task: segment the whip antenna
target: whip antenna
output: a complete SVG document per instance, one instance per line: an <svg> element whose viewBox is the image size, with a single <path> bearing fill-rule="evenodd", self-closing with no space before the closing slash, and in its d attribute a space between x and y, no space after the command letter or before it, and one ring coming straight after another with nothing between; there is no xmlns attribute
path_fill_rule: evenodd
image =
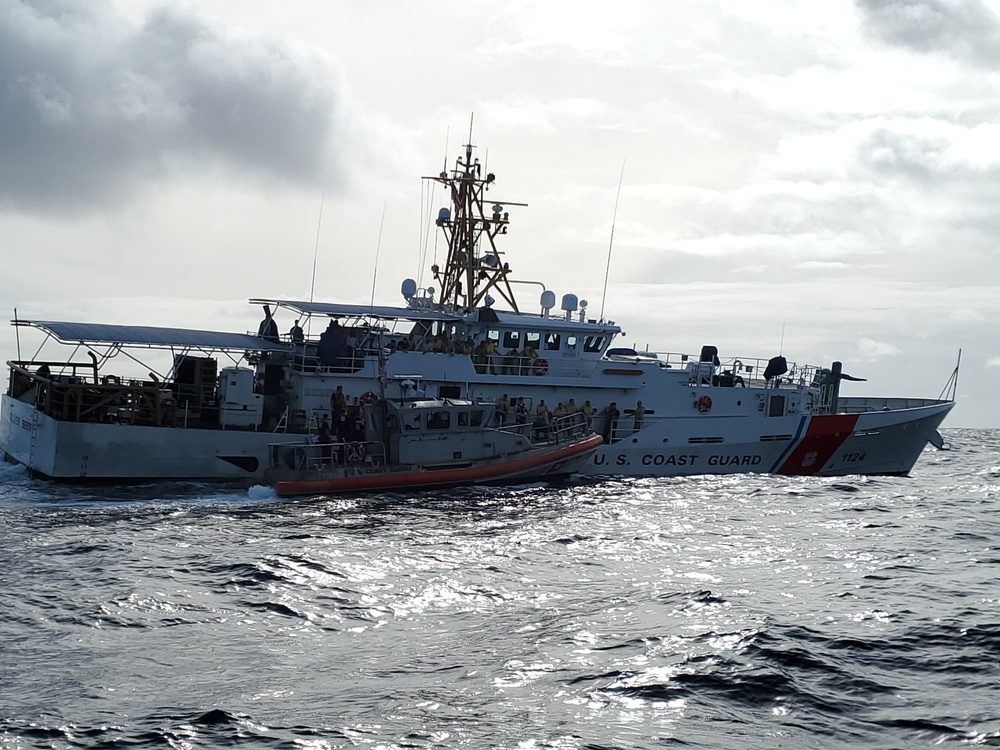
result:
<svg viewBox="0 0 1000 750"><path fill-rule="evenodd" d="M377 244L375 257L371 295L370 306L373 307L374 303L375 290L377 275L377 268L385 216L387 203L387 197L384 202L384 203Z"/></svg>
<svg viewBox="0 0 1000 750"><path fill-rule="evenodd" d="M446 129L446 135L443 161L442 174L446 173L448 169L448 154L450 134L450 125Z"/></svg>
<svg viewBox="0 0 1000 750"><path fill-rule="evenodd" d="M601 309L599 319L604 322L604 309L609 276L615 226L618 207L625 165L624 158L617 191L610 237L604 286L602 293L602 298Z"/></svg>
<svg viewBox="0 0 1000 750"><path fill-rule="evenodd" d="M324 203L325 199L325 192L321 196L321 203L317 228L314 252L314 260L312 270L312 275L309 301L314 302L314 293L319 243Z"/></svg>
<svg viewBox="0 0 1000 750"><path fill-rule="evenodd" d="M314 251L314 255L309 300L311 304L314 299L314 293L316 274L319 242L325 196L325 192L321 194L321 202L318 221ZM307 337L311 330L311 326L312 314L306 315L306 332Z"/></svg>

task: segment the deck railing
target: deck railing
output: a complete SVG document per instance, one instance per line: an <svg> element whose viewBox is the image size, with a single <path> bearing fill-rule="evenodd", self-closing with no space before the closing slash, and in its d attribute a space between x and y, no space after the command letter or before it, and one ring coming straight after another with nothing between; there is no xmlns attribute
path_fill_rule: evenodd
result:
<svg viewBox="0 0 1000 750"><path fill-rule="evenodd" d="M11 362L9 393L19 400L32 403L39 411L59 421L78 422L104 422L163 426L173 424L184 415L179 413L173 393L160 382L132 380L123 381L115 376L99 376L97 369L91 363L53 362L36 362ZM27 365L55 370L60 374L51 374L28 369Z"/></svg>

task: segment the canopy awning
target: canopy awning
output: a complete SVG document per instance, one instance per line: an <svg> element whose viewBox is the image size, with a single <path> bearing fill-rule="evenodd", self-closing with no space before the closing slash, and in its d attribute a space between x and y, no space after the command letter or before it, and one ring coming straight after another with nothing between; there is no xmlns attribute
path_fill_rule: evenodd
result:
<svg viewBox="0 0 1000 750"><path fill-rule="evenodd" d="M423 308L341 304L335 303L266 299L251 299L249 303L260 305L266 304L291 310L302 315L323 315L333 317L346 317L370 318L382 320L437 321L457 322L463 319L461 315Z"/></svg>
<svg viewBox="0 0 1000 750"><path fill-rule="evenodd" d="M253 334L144 326L25 320L14 321L15 325L35 327L48 333L61 342L66 344L136 346L154 348L192 348L196 349L234 351L246 350L291 351L291 345L270 341Z"/></svg>

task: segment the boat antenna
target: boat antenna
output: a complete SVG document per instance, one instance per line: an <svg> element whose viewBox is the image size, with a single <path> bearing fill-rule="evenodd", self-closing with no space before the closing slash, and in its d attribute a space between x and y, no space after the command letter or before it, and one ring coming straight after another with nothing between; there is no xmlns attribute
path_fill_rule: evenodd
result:
<svg viewBox="0 0 1000 750"><path fill-rule="evenodd" d="M625 160L623 159L622 167L617 191L612 223L604 284L602 295L601 309L599 318L603 323L604 319L604 309L609 276L615 226L618 207L625 166Z"/></svg>
<svg viewBox="0 0 1000 750"><path fill-rule="evenodd" d="M387 197L384 202L375 256L371 294L370 306L374 308L374 301L377 273L378 260L386 211L387 201Z"/></svg>
<svg viewBox="0 0 1000 750"><path fill-rule="evenodd" d="M446 129L446 137L443 160L443 164L442 171L447 173L448 165L448 154L450 135L450 125Z"/></svg>
<svg viewBox="0 0 1000 750"><path fill-rule="evenodd" d="M315 241L309 300L311 304L314 299L314 294L320 233L325 197L325 191L321 195L321 201ZM311 330L312 314L306 316L306 329L305 333L307 337Z"/></svg>
<svg viewBox="0 0 1000 750"><path fill-rule="evenodd" d="M314 300L314 293L316 273L318 253L318 249L324 204L325 200L325 192L321 194L321 202L319 214L314 251L314 260L312 270L312 275L309 300L311 304Z"/></svg>
<svg viewBox="0 0 1000 750"><path fill-rule="evenodd" d="M783 353L783 342L785 330L785 325L784 321L782 325L780 340L779 343L779 356Z"/></svg>
<svg viewBox="0 0 1000 750"><path fill-rule="evenodd" d="M19 335L19 326L16 306L13 311L14 313L14 318L15 332L16 342L17 358L20 362L21 358L21 354Z"/></svg>
<svg viewBox="0 0 1000 750"><path fill-rule="evenodd" d="M446 129L446 138L443 158L442 177L446 176L448 171L448 163L450 132L450 124ZM423 276L423 270L426 258L426 251L427 245L425 241L423 256L420 258L421 263L418 272L418 283L422 284ZM427 232L430 232L433 223L430 219L430 211L432 211L432 191L429 187L428 194L428 217ZM434 247L433 264L437 265L437 233L434 234Z"/></svg>

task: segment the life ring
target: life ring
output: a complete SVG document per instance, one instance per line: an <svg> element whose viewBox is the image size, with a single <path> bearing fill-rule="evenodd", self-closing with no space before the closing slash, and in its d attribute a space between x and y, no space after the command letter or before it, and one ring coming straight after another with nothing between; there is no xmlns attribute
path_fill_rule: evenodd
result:
<svg viewBox="0 0 1000 750"><path fill-rule="evenodd" d="M549 367L549 363L547 359L543 358L535 358L531 364L531 374L538 376L543 376L547 374Z"/></svg>
<svg viewBox="0 0 1000 750"><path fill-rule="evenodd" d="M371 391L367 391L361 395L359 400L361 405L372 405L378 402L379 398L377 394Z"/></svg>
<svg viewBox="0 0 1000 750"><path fill-rule="evenodd" d="M346 444L346 460L350 463L360 463L364 460L366 453L365 446L363 443L355 442Z"/></svg>
<svg viewBox="0 0 1000 750"><path fill-rule="evenodd" d="M712 402L711 398L707 395L703 395L695 402L695 406L700 413L706 413L710 411L712 407Z"/></svg>

